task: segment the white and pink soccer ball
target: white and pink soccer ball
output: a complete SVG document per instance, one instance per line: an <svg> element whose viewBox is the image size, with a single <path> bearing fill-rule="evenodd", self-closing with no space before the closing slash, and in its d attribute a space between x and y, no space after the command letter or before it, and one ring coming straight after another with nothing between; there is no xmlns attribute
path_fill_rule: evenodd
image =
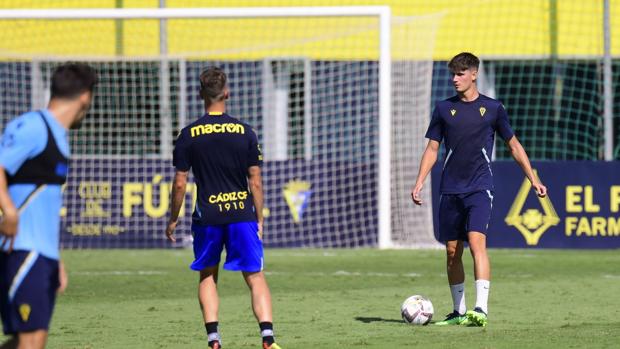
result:
<svg viewBox="0 0 620 349"><path fill-rule="evenodd" d="M401 307L401 314L404 321L409 324L416 325L427 325L431 321L434 311L433 306L430 300L422 296L418 295L413 295L404 301Z"/></svg>

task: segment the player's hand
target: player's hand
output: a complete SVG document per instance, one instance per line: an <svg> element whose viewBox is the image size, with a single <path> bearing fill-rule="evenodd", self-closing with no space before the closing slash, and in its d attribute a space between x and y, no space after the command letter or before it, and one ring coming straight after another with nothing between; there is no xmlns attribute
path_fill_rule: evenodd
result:
<svg viewBox="0 0 620 349"><path fill-rule="evenodd" d="M547 194L547 188L541 183L535 183L531 185L534 187L534 188L536 192L539 197L544 198Z"/></svg>
<svg viewBox="0 0 620 349"><path fill-rule="evenodd" d="M0 246L3 249L8 242L8 252L12 252L15 236L17 234L17 230L19 219L19 215L16 209L6 209L3 213L0 222L0 234L4 238Z"/></svg>
<svg viewBox="0 0 620 349"><path fill-rule="evenodd" d="M176 242L176 238L174 236L174 231L176 227L177 223L177 221L169 221L165 232L167 239L171 241L172 242Z"/></svg>
<svg viewBox="0 0 620 349"><path fill-rule="evenodd" d="M259 222L257 223L258 225L258 235L260 240L262 240L263 234L263 222Z"/></svg>
<svg viewBox="0 0 620 349"><path fill-rule="evenodd" d="M413 201L416 205L420 205L422 204L421 191L423 187L423 184L416 184L412 190L411 195Z"/></svg>
<svg viewBox="0 0 620 349"><path fill-rule="evenodd" d="M0 223L0 234L9 237L13 237L16 235L17 231L19 216L17 210L13 209L8 209L3 212Z"/></svg>
<svg viewBox="0 0 620 349"><path fill-rule="evenodd" d="M68 283L68 275L65 268L64 264L61 260L59 263L59 286L56 292L61 294L64 293L67 287Z"/></svg>

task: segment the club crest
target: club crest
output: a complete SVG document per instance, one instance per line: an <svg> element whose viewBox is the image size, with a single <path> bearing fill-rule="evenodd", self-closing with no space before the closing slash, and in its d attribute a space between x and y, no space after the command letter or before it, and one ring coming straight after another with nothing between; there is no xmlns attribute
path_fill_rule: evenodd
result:
<svg viewBox="0 0 620 349"><path fill-rule="evenodd" d="M31 308L29 304L21 304L19 307L19 312L23 322L27 322L29 319L30 314L31 312Z"/></svg>
<svg viewBox="0 0 620 349"><path fill-rule="evenodd" d="M480 107L479 110L481 117L484 117L485 111L486 113L486 108L484 107Z"/></svg>
<svg viewBox="0 0 620 349"><path fill-rule="evenodd" d="M456 112L456 110L455 109L451 109L450 112L452 116L455 116Z"/></svg>

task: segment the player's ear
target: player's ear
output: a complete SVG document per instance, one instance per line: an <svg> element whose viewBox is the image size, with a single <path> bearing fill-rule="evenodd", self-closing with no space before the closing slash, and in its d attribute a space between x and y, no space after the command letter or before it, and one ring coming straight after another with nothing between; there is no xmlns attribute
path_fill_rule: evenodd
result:
<svg viewBox="0 0 620 349"><path fill-rule="evenodd" d="M91 104L92 92L90 91L86 91L82 93L81 93L78 98L80 103L84 106L88 106Z"/></svg>
<svg viewBox="0 0 620 349"><path fill-rule="evenodd" d="M224 98L226 101L229 97L229 91L227 87L224 92Z"/></svg>
<svg viewBox="0 0 620 349"><path fill-rule="evenodd" d="M476 82L477 81L478 69L472 69L471 73L472 71L473 82Z"/></svg>

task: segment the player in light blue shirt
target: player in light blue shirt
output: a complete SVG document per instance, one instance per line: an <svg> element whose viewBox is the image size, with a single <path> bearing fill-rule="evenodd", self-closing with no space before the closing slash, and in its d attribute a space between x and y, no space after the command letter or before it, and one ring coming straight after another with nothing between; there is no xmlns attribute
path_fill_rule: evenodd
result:
<svg viewBox="0 0 620 349"><path fill-rule="evenodd" d="M0 311L5 335L13 336L1 347L12 348L44 348L57 290L63 291L67 283L67 277L59 255L60 211L62 204L61 186L66 182L70 152L68 140L68 129L74 129L79 127L91 104L93 89L97 79L94 70L86 64L69 63L57 67L51 78L51 98L47 109L28 112L9 122L5 129L0 142L0 208L3 214L0 224L0 235L2 250L0 254Z"/></svg>

